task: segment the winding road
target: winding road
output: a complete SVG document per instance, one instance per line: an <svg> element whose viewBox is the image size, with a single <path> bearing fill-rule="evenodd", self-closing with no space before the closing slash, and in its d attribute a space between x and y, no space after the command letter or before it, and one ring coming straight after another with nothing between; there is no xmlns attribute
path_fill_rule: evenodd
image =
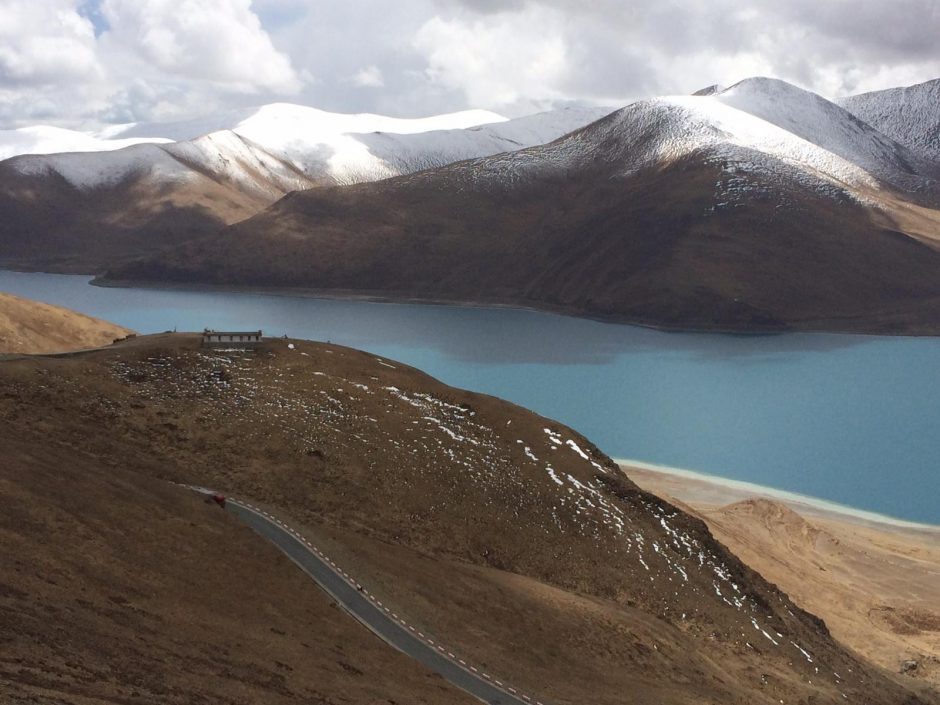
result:
<svg viewBox="0 0 940 705"><path fill-rule="evenodd" d="M413 627L359 584L299 533L272 515L257 507L228 498L225 509L235 515L259 534L273 543L308 575L354 618L394 648L415 659L453 684L482 701L491 705L544 705L544 703L518 691L487 673L469 664L429 636ZM205 492L204 488L191 487L194 491Z"/></svg>

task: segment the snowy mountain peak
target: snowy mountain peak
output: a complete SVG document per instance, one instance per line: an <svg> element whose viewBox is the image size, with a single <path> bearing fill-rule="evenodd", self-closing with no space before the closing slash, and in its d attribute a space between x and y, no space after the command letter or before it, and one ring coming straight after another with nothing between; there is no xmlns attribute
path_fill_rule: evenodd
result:
<svg viewBox="0 0 940 705"><path fill-rule="evenodd" d="M695 96L707 96L722 92L726 88L718 84L713 84L703 88L696 91L691 95Z"/></svg>
<svg viewBox="0 0 940 705"><path fill-rule="evenodd" d="M837 102L860 119L897 141L903 144L922 157L940 163L940 79L934 79L920 84L861 94L841 99Z"/></svg>
<svg viewBox="0 0 940 705"><path fill-rule="evenodd" d="M282 102L247 108L230 110L185 121L159 123L132 123L108 128L97 135L111 139L121 137L165 137L176 141L191 140L210 133L230 129L261 143L274 140L278 133L286 131L293 138L301 132L331 133L386 131L400 133L411 133L443 129L462 129L483 124L506 121L504 116L485 110L469 110L421 118L394 118L369 113L353 114L334 113L307 106Z"/></svg>
<svg viewBox="0 0 940 705"><path fill-rule="evenodd" d="M9 130L0 130L0 161L21 154L47 154L71 152L94 152L116 150L135 144L146 142L163 143L171 140L163 138L142 138L108 139L85 133L47 125L39 125Z"/></svg>

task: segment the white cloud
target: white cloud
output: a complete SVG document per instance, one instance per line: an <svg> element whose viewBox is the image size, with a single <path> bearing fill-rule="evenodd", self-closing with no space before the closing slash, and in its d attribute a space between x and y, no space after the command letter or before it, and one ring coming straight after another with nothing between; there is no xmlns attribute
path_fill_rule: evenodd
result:
<svg viewBox="0 0 940 705"><path fill-rule="evenodd" d="M425 56L428 66L425 74L431 82L463 92L470 106L502 107L524 101L542 101L564 97L561 89L568 73L567 48L563 32L564 17L557 11L530 5L521 12L497 15L463 16L447 19L437 16L427 21L417 32L413 45Z"/></svg>
<svg viewBox="0 0 940 705"><path fill-rule="evenodd" d="M829 96L908 84L940 77L940 0L894 0L880 3L851 0L629 0L381 0L0 0L0 128L44 121L71 127L96 120L148 121L185 118L212 111L286 99L340 112L373 112L411 116L486 107L512 116L569 101L613 105L652 95L689 92L713 83L729 84L754 74L775 76Z"/></svg>
<svg viewBox="0 0 940 705"><path fill-rule="evenodd" d="M79 82L93 82L101 77L102 69L95 54L95 38L92 24L78 13L75 2L68 0L43 0L39 2L25 2L21 0L0 0L0 85L7 86L19 84L50 85Z"/></svg>
<svg viewBox="0 0 940 705"><path fill-rule="evenodd" d="M371 65L360 70L349 79L351 83L359 87L367 87L376 88L384 86L384 80L382 72L376 65Z"/></svg>
<svg viewBox="0 0 940 705"><path fill-rule="evenodd" d="M110 27L99 40L103 47L114 56L114 65L122 55L172 78L210 83L220 90L247 93L266 91L287 94L298 92L302 84L287 55L277 50L252 9L250 0L103 0L100 11Z"/></svg>

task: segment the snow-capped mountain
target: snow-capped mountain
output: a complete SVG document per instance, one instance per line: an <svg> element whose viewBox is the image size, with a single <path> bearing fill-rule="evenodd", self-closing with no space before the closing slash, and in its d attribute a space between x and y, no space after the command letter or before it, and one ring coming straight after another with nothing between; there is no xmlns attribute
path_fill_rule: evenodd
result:
<svg viewBox="0 0 940 705"><path fill-rule="evenodd" d="M93 188L115 183L129 175L148 171L153 179L176 181L185 178L180 165L167 163L189 153L200 171L214 173L217 166L224 170L215 176L250 182L257 181L255 173L234 174L239 164L276 159L298 172L287 177L297 189L321 182L350 183L375 180L460 160L518 149L551 141L610 112L603 108L568 108L510 120L492 112L475 110L416 119L392 118L369 114L344 115L291 104L270 104L257 109L233 111L185 122L121 125L91 134L48 128L25 128L0 134L0 153L48 154L54 151L69 153L43 159L25 158L16 163L24 172L57 171L78 188ZM142 142L165 143L175 140L175 145L158 149L139 147L111 156L74 156L72 152L116 151ZM22 136L53 134L43 142Z"/></svg>
<svg viewBox="0 0 940 705"><path fill-rule="evenodd" d="M42 251L44 267L85 268L80 251L100 250L99 241L112 230L118 234L118 250L130 256L144 239L148 249L201 228L207 232L251 215L289 192L318 186L370 181L462 159L543 143L587 123L605 111L566 109L509 121L488 111L470 111L419 119L401 119L370 115L340 115L294 105L276 104L248 111L236 111L184 123L121 126L89 136L69 132L70 146L104 144L109 148L130 141L152 141L109 151L17 155L0 163L0 239L8 244L0 249L0 258L24 267L24 260ZM57 244L44 248L39 246L46 238ZM174 232L167 231L166 222L173 222ZM168 137L187 138L166 143Z"/></svg>
<svg viewBox="0 0 940 705"><path fill-rule="evenodd" d="M435 131L455 131L490 123L504 122L507 118L489 111L473 110L415 119L394 118L372 114L339 114L287 103L277 103L250 109L235 110L185 122L136 124L113 127L99 134L110 139L142 138L154 135L169 136L178 141L186 141L222 130L230 130L260 146L314 179L330 179L342 183L383 178L400 173L380 157L373 154L356 135L381 133L408 136Z"/></svg>
<svg viewBox="0 0 940 705"><path fill-rule="evenodd" d="M873 127L900 143L905 145L924 158L940 162L940 79L936 79L916 85L860 94L844 98L836 101L843 107Z"/></svg>
<svg viewBox="0 0 940 705"><path fill-rule="evenodd" d="M70 152L95 152L116 150L139 143L163 143L173 141L162 137L134 137L111 139L94 134L43 125L7 130L0 130L0 161L23 154L48 154Z"/></svg>
<svg viewBox="0 0 940 705"><path fill-rule="evenodd" d="M338 184L375 180L460 160L504 152L545 143L596 120L610 112L609 108L565 108L511 120L490 111L474 110L415 119L392 118L373 114L337 114L297 105L278 103L251 110L233 111L202 119L178 123L119 126L100 133L100 137L142 139L151 135L169 136L180 141L226 128L262 147L313 179L331 179Z"/></svg>
<svg viewBox="0 0 940 705"><path fill-rule="evenodd" d="M459 167L471 179L496 182L525 180L535 174L559 173L605 160L622 176L653 165L661 165L698 153L724 162L726 171L776 173L782 181L797 180L823 190L842 189L858 197L885 187L912 194L935 189L940 176L939 166L924 159L826 99L777 79L753 78L730 87L689 96L671 96L638 101L554 145L511 154L501 154Z"/></svg>
<svg viewBox="0 0 940 705"><path fill-rule="evenodd" d="M463 161L349 189L313 189L290 195L253 217L189 246L113 270L115 279L209 283L359 292L377 296L520 304L665 326L754 330L806 328L940 332L940 218L937 167L833 103L781 81L754 78L704 95L643 99L549 144Z"/></svg>
<svg viewBox="0 0 940 705"><path fill-rule="evenodd" d="M34 177L59 176L75 188L86 190L111 187L132 179L139 183L148 183L153 186L180 185L206 178L229 183L237 189L254 196L273 199L293 190L310 187L313 183L290 166L238 134L227 130L209 134L190 141L153 144L137 144L122 149L97 153L74 153L43 155L25 155L9 160L9 166L23 175Z"/></svg>

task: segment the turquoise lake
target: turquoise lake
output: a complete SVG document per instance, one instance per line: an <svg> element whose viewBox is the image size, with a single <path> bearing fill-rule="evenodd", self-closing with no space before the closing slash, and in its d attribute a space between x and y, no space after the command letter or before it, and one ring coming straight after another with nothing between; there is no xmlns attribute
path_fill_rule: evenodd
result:
<svg viewBox="0 0 940 705"><path fill-rule="evenodd" d="M88 285L89 277L0 271L0 290L61 305L148 333L168 330L263 329L265 334L324 340L361 348L420 368L449 384L503 397L574 427L612 456L683 468L800 493L907 520L939 524L940 516L940 339L814 334L759 336L669 333L528 311L356 302L247 294L98 288Z"/></svg>

